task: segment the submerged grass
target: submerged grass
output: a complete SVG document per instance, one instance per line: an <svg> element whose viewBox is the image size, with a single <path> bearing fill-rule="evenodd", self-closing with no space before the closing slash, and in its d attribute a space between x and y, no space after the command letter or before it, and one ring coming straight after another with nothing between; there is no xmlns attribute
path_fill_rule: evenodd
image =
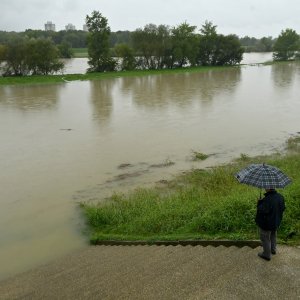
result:
<svg viewBox="0 0 300 300"><path fill-rule="evenodd" d="M192 160L203 160L207 159L210 155L200 152L196 151L192 151Z"/></svg>
<svg viewBox="0 0 300 300"><path fill-rule="evenodd" d="M105 72L99 73L73 74L49 75L20 76L6 77L0 77L0 85L6 85L29 84L54 83L64 83L69 81L82 80L80 81L89 80L96 80L113 78L126 77L130 77L152 75L168 74L187 73L187 72L191 73L204 72L216 70L226 70L235 68L239 68L239 66L209 66L207 67L191 67L174 69L152 70L146 70L124 71Z"/></svg>
<svg viewBox="0 0 300 300"><path fill-rule="evenodd" d="M238 183L234 176L237 171L251 163L259 163L264 162L278 167L293 179L293 183L280 192L285 196L287 207L279 233L279 240L287 243L300 242L300 153L293 151L282 156L278 154L262 157L251 158L245 155L229 164L204 170L195 169L178 176L164 187L142 188L128 194L114 194L108 202L94 205L82 203L91 231L91 242L95 243L100 240L151 240L186 239L229 239L238 240L258 238L256 226L254 220L256 209L256 203L260 193L259 189Z"/></svg>

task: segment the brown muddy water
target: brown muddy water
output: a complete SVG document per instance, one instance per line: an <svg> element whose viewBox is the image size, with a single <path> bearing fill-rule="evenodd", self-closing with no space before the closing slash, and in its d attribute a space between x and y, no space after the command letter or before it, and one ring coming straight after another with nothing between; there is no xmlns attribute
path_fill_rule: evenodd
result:
<svg viewBox="0 0 300 300"><path fill-rule="evenodd" d="M251 155L267 153L280 150L288 137L300 131L300 96L300 65L294 63L269 66L248 66L204 73L195 73L160 75L47 85L0 86L0 185L0 279L13 275L88 245L84 232L84 222L77 204L81 201L98 201L116 191L126 191L141 185L149 185L192 167L200 168L228 161L242 153ZM202 162L191 161L192 150L214 155ZM169 161L175 163L167 167Z"/></svg>

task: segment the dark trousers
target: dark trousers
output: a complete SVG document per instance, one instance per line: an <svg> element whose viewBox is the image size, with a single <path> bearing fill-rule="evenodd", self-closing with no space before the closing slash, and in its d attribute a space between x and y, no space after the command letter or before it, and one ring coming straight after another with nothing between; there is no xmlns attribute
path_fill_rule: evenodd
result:
<svg viewBox="0 0 300 300"><path fill-rule="evenodd" d="M263 251L263 255L269 258L271 257L271 251L274 252L276 252L276 238L277 234L276 230L272 231L267 231L260 228L260 238L262 243Z"/></svg>

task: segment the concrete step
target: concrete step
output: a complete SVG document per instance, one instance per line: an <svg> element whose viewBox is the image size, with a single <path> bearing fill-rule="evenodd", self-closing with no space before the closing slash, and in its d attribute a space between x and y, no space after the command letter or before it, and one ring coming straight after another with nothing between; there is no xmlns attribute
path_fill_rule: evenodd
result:
<svg viewBox="0 0 300 300"><path fill-rule="evenodd" d="M91 246L86 249L69 255L59 260L30 271L0 282L0 299L163 299L294 299L300 299L300 249L280 246L277 253L269 263L257 257L258 249L252 249L248 247L238 248L234 246L229 247L195 246Z"/></svg>

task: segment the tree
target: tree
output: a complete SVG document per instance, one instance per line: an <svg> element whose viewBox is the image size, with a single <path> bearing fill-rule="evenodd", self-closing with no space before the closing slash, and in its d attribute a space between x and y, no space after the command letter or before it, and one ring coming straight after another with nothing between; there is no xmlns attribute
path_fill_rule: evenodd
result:
<svg viewBox="0 0 300 300"><path fill-rule="evenodd" d="M201 29L200 30L201 34L205 36L213 36L217 35L217 31L216 30L217 26L215 24L214 26L212 22L206 20L204 24L203 24Z"/></svg>
<svg viewBox="0 0 300 300"><path fill-rule="evenodd" d="M267 37L264 37L259 40L257 45L256 50L260 52L271 52L273 47L273 40L271 36Z"/></svg>
<svg viewBox="0 0 300 300"><path fill-rule="evenodd" d="M167 53L170 48L170 31L169 27L165 25L161 25L157 26L154 24L146 24L143 29L136 29L132 34L132 41L133 47L136 52L136 55L140 57L139 63L142 68L151 69L160 69L164 67Z"/></svg>
<svg viewBox="0 0 300 300"><path fill-rule="evenodd" d="M291 29L285 29L287 30L282 30L274 45L273 50L274 51L273 55L273 59L276 60L290 60L295 58L298 56L300 49L300 38L296 31Z"/></svg>
<svg viewBox="0 0 300 300"><path fill-rule="evenodd" d="M217 41L218 35L216 31L216 26L212 24L212 22L205 21L205 23L200 30L199 49L197 60L198 64L206 66L207 65L213 65L214 63L214 59L215 53L217 49Z"/></svg>
<svg viewBox="0 0 300 300"><path fill-rule="evenodd" d="M222 35L218 35L216 39L216 50L213 57L211 64L214 65L232 65L239 64L242 59L243 55L243 50L239 41L238 37L234 35L228 35L226 36Z"/></svg>
<svg viewBox="0 0 300 300"><path fill-rule="evenodd" d="M199 42L198 65L213 65L211 66L219 65L231 65L238 64L242 60L243 54L243 49L239 40L236 35L229 35L225 36L221 34L217 34L216 30L216 26L211 23L206 21L202 27Z"/></svg>
<svg viewBox="0 0 300 300"><path fill-rule="evenodd" d="M17 37L14 37L8 42L6 46L5 57L5 62L6 62L3 68L4 72L2 73L6 76L18 76L27 75L29 71L27 65L25 61L26 55L26 39L23 38L19 36L15 36Z"/></svg>
<svg viewBox="0 0 300 300"><path fill-rule="evenodd" d="M119 44L115 46L115 51L116 55L122 59L121 66L121 70L133 70L136 68L137 64L137 62L134 55L133 49L128 46L129 45L123 44Z"/></svg>
<svg viewBox="0 0 300 300"><path fill-rule="evenodd" d="M86 18L86 23L89 33L87 37L88 45L88 53L89 59L88 63L90 67L88 70L90 72L100 72L111 71L115 70L117 62L110 56L109 39L111 30L110 29L107 18L103 17L98 11L93 11L91 16L87 15Z"/></svg>
<svg viewBox="0 0 300 300"><path fill-rule="evenodd" d="M74 53L71 47L70 43L69 43L65 41L62 42L62 43L58 45L58 49L60 54L60 57L65 58L72 58L74 55Z"/></svg>
<svg viewBox="0 0 300 300"><path fill-rule="evenodd" d="M191 26L185 22L172 29L172 52L174 59L179 67L182 67L188 63L194 66L196 62L196 58L198 50L197 40L194 32L197 26Z"/></svg>
<svg viewBox="0 0 300 300"><path fill-rule="evenodd" d="M26 51L25 62L32 75L45 75L52 74L59 71L63 69L64 65L59 59L60 55L58 48L56 47L51 39L40 38L38 39L31 39L26 45Z"/></svg>
<svg viewBox="0 0 300 300"><path fill-rule="evenodd" d="M118 44L125 44L130 45L130 31L118 31L116 32L111 32L110 37L110 47L114 47Z"/></svg>
<svg viewBox="0 0 300 300"><path fill-rule="evenodd" d="M57 72L62 69L64 65L59 59L59 52L57 48L51 39L40 38L38 39L19 38L15 39L8 43L5 49L4 56L5 63L3 68L5 76L16 76L41 74L45 75L50 74Z"/></svg>

